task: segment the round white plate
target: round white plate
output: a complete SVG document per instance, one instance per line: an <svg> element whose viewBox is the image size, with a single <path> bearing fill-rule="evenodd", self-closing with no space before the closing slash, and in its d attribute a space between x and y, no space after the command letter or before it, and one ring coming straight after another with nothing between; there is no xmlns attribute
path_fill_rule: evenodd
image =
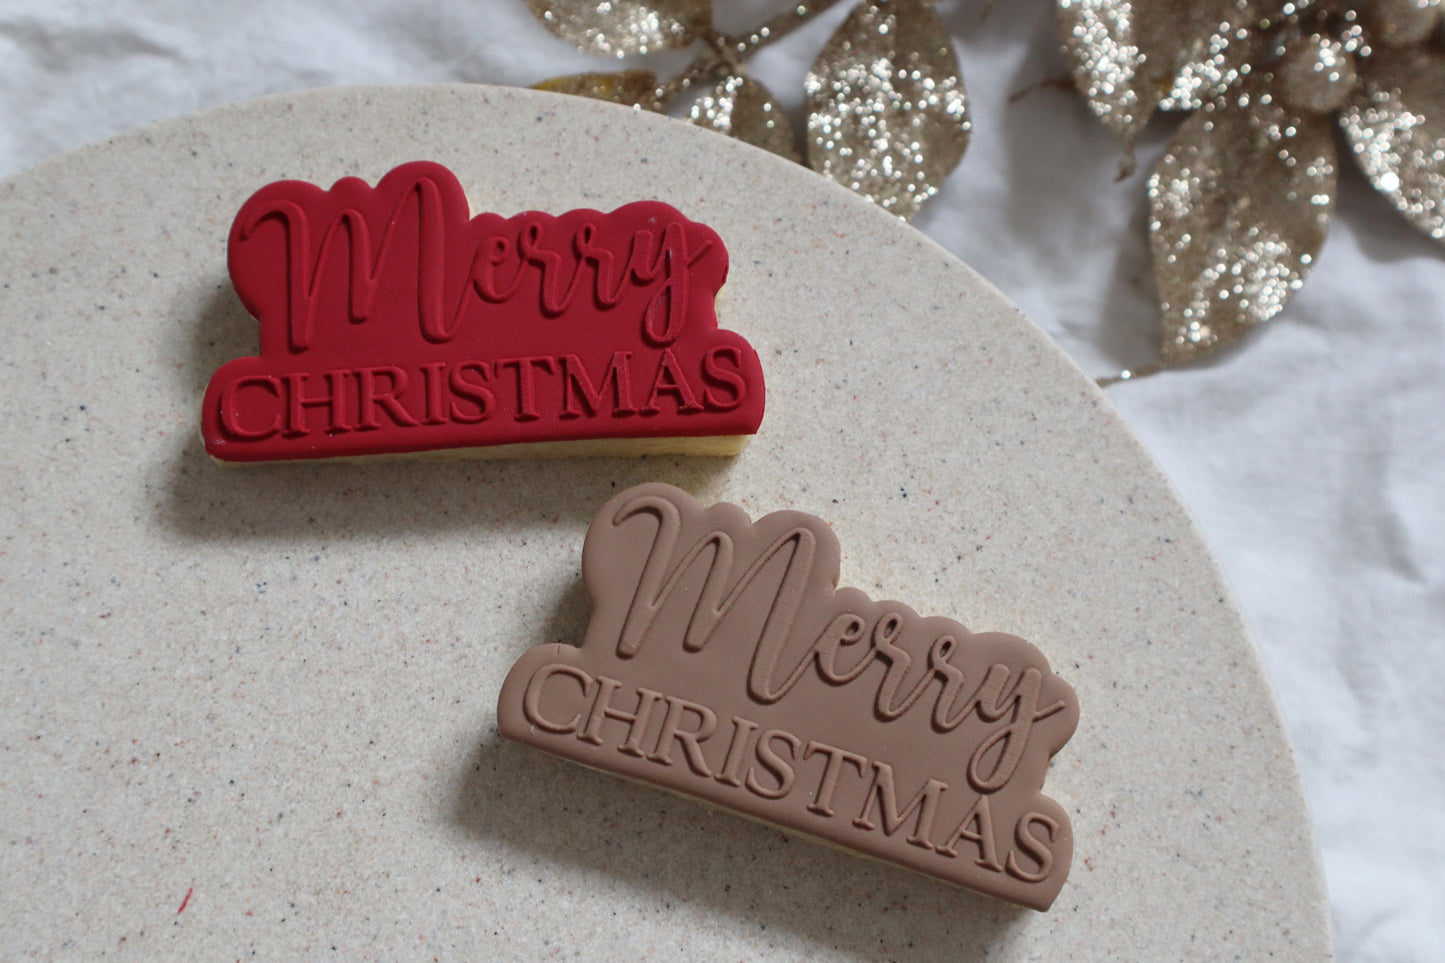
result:
<svg viewBox="0 0 1445 963"><path fill-rule="evenodd" d="M1240 614L1189 517L1158 470L1091 383L995 290L911 228L809 172L708 132L604 104L516 90L437 86L331 90L243 103L135 132L61 158L0 185L0 322L5 333L0 543L5 663L0 679L0 908L7 954L213 959L582 957L1020 959L1323 958L1330 951L1323 888L1293 759ZM843 584L1035 642L1079 695L1082 722L1044 786L1072 814L1076 843L1073 873L1049 913L1018 909L501 742L495 732L496 692L514 658L542 641L579 641L587 614L577 566L589 517L617 489L656 479L760 513L794 507L829 518L843 545ZM759 349L768 379L768 412L759 435L737 459L658 458L524 462L297 463L228 471L205 457L195 429L203 386L224 360L256 351L256 327L230 290L224 259L228 222L248 194L273 179L377 178L399 162L432 158L456 170L478 211L602 209L656 196L718 230L733 264L719 317Z"/></svg>

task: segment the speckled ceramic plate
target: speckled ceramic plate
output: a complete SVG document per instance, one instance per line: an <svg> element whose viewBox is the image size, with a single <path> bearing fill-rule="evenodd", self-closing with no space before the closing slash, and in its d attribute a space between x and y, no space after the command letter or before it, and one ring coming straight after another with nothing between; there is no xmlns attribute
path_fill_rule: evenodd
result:
<svg viewBox="0 0 1445 963"><path fill-rule="evenodd" d="M1297 774L1254 648L1220 574L1170 486L1090 382L989 285L912 229L801 168L682 124L582 100L473 86L324 91L241 104L129 134L40 166L0 186L0 321L5 335L0 569L5 661L0 677L0 905L6 956L176 958L779 958L1042 959L1319 958L1329 954L1324 896ZM1076 837L1073 873L1050 912L1021 910L501 742L494 729L497 688L514 659L541 641L578 641L587 616L577 565L591 513L622 486L659 479L751 512L799 507L830 519L843 547L843 583L1036 643L1078 694L1082 721L1044 787L1071 815ZM732 253L721 321L756 345L767 369L769 406L760 434L738 458L297 464L227 471L206 459L196 432L199 398L213 369L256 348L256 327L229 287L224 256L229 219L252 190L275 178L369 178L420 157L455 169L478 210L561 210L660 197L719 231Z"/></svg>

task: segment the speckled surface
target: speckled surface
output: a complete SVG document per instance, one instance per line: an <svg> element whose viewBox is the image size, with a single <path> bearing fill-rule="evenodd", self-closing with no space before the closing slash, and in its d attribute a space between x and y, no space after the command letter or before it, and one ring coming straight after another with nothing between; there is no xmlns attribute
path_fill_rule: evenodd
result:
<svg viewBox="0 0 1445 963"><path fill-rule="evenodd" d="M1189 518L1158 471L1085 377L992 289L913 230L810 174L714 135L600 104L481 87L334 90L253 102L123 136L0 183L0 306L6 378L0 433L9 460L0 495L0 701L0 908L7 957L507 958L1316 959L1329 955L1323 890L1293 761L1240 615ZM1082 722L1045 784L1071 815L1077 836L1073 874L1050 913L1019 910L501 742L495 731L495 695L508 666L531 645L579 638L587 617L577 567L588 518L615 490L650 479L762 512L795 507L830 518L845 548L842 582L1037 644L1078 693ZM758 437L737 459L652 458L503 463L413 462L219 469L204 456L194 425L210 371L255 347L255 328L226 283L223 247L231 214L259 184L279 178L375 177L418 156L453 167L476 205L505 213L663 199L723 234L733 265L719 318L758 347L768 374L769 410Z"/></svg>

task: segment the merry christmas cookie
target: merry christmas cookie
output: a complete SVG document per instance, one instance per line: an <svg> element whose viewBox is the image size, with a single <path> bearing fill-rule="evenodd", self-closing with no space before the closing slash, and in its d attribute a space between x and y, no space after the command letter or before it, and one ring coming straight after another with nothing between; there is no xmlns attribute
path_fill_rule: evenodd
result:
<svg viewBox="0 0 1445 963"><path fill-rule="evenodd" d="M784 510L753 521L734 504L704 507L680 489L647 483L618 494L597 513L587 533L581 566L594 611L580 647L553 643L532 648L511 668L500 694L497 715L502 735L584 765L666 788L834 845L1035 909L1047 909L1065 881L1073 854L1070 821L1062 807L1041 792L1049 760L1068 741L1079 719L1075 694L1034 646L1012 635L971 632L953 619L921 615L897 601L874 601L856 588L838 588L840 545L826 522L809 514Z"/></svg>
<svg viewBox="0 0 1445 963"><path fill-rule="evenodd" d="M229 238L229 269L237 294L260 323L260 355L232 360L215 372L205 394L200 428L208 453L225 462L443 452L485 457L673 452L727 455L739 451L763 419L764 382L757 354L741 335L718 328L713 303L728 271L728 255L718 234L660 201L638 201L604 214L593 210L472 216L458 178L440 164L414 161L392 170L373 188L359 178L344 178L328 189L300 181L280 181L261 188L239 210Z"/></svg>

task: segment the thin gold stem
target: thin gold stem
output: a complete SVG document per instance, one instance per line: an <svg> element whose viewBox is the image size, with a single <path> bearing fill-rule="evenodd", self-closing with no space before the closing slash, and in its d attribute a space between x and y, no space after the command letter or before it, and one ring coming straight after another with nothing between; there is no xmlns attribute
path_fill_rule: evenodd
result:
<svg viewBox="0 0 1445 963"><path fill-rule="evenodd" d="M787 35L841 0L800 0L751 31L740 34L725 35L709 31L703 38L707 46L683 71L655 89L652 107L654 111L663 111L673 99L687 91L695 84L724 70L735 73L741 72L750 56L760 48Z"/></svg>
<svg viewBox="0 0 1445 963"><path fill-rule="evenodd" d="M670 79L654 91L652 109L659 112L665 109L669 102L690 88L695 84L712 76L726 64L723 58L713 50L706 50L701 53L681 72Z"/></svg>

